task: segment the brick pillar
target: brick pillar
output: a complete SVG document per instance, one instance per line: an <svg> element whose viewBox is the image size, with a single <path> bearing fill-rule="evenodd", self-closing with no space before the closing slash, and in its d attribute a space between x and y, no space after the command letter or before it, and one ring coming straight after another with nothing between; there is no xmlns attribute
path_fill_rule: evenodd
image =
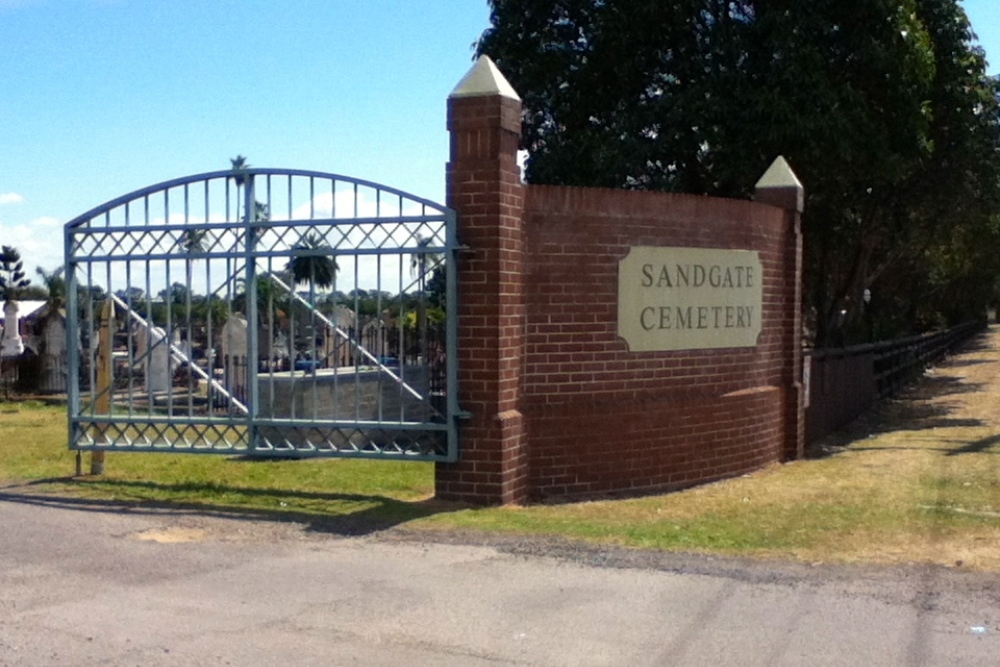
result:
<svg viewBox="0 0 1000 667"><path fill-rule="evenodd" d="M804 207L804 188L783 157L778 157L756 184L755 193L756 201L785 209L787 221L784 264L785 268L784 292L785 314L783 324L783 347L785 354L782 376L782 387L784 394L784 425L783 460L803 459L805 452L805 410L803 390L802 317L802 246L801 217Z"/></svg>
<svg viewBox="0 0 1000 667"><path fill-rule="evenodd" d="M447 204L457 212L457 241L468 249L460 253L457 264L458 296L458 350L459 406L471 416L460 424L459 459L456 463L437 463L435 477L437 498L481 504L518 504L527 501L527 456L523 417L519 410L524 336L523 261L523 188L516 160L521 124L521 100L488 57L483 56L450 95L448 102L448 128L451 136Z"/></svg>

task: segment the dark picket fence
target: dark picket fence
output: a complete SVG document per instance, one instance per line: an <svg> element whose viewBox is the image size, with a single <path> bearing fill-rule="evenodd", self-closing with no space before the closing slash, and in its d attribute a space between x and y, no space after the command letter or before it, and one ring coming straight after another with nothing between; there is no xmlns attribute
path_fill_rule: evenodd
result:
<svg viewBox="0 0 1000 667"><path fill-rule="evenodd" d="M806 442L812 443L850 422L872 406L877 399L891 395L921 375L928 367L986 328L984 322L972 322L941 331L908 337L903 339L836 349L808 350L805 355L807 403L806 416Z"/></svg>

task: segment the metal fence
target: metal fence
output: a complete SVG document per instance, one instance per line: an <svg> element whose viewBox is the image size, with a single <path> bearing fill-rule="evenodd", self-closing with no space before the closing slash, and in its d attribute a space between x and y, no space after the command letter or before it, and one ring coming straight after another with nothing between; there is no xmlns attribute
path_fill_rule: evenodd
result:
<svg viewBox="0 0 1000 667"><path fill-rule="evenodd" d="M344 456L453 460L457 457L454 281L455 217L449 209L380 185L336 175L302 171L249 169L236 165L232 171L197 175L146 188L98 207L67 224L68 340L80 340L79 350L69 349L70 447L78 450L157 451L254 454L260 456Z"/></svg>

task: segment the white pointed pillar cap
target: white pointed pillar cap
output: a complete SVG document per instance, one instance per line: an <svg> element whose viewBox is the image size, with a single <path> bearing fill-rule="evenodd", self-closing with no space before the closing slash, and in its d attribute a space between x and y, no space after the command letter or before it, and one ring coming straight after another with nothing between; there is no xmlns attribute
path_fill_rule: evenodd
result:
<svg viewBox="0 0 1000 667"><path fill-rule="evenodd" d="M448 98L499 96L521 101L519 96L494 63L487 55L481 55L475 64L459 82L450 94Z"/></svg>
<svg viewBox="0 0 1000 667"><path fill-rule="evenodd" d="M778 156L756 184L755 189L755 200L795 211L801 213L804 209L804 188L784 157Z"/></svg>

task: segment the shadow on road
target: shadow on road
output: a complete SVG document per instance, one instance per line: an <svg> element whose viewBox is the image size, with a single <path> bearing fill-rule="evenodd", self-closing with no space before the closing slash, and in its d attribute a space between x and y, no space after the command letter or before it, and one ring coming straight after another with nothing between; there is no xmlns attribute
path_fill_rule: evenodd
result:
<svg viewBox="0 0 1000 667"><path fill-rule="evenodd" d="M409 502L381 496L310 492L232 487L215 483L161 484L163 483L112 480L88 481L70 477L45 479L0 488L0 501L41 506L50 506L89 512L118 512L132 514L194 513L210 517L301 524L307 531L342 536L360 536L372 534L418 519L463 509L462 505L429 499ZM222 502L207 503L183 501L136 499L95 499L49 493L34 488L51 483L79 485L83 493L89 484L100 484L103 489L120 489L124 494L143 490L158 493L211 493L216 495L237 494L245 498L274 499L280 506L273 510ZM329 513L293 509L296 502L326 502L332 505Z"/></svg>

